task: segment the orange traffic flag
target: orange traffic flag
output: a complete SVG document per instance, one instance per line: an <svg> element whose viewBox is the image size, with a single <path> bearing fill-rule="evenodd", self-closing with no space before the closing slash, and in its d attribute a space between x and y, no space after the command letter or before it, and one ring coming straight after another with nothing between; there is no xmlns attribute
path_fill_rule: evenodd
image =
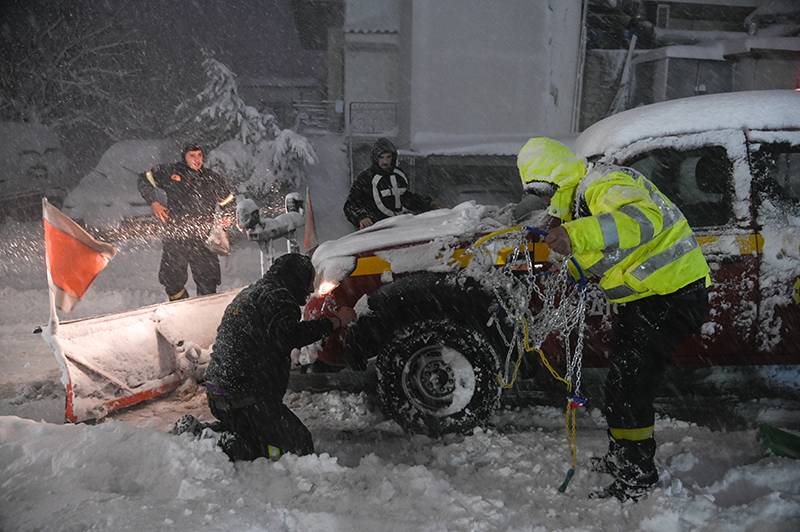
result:
<svg viewBox="0 0 800 532"><path fill-rule="evenodd" d="M115 255L117 250L113 245L95 239L73 220L43 198L43 220L47 270L49 287L56 306L64 312L69 312L83 296L95 278Z"/></svg>
<svg viewBox="0 0 800 532"><path fill-rule="evenodd" d="M309 252L316 248L319 244L319 241L316 232L314 216L309 187L306 188L305 207L305 220L303 242L304 248Z"/></svg>

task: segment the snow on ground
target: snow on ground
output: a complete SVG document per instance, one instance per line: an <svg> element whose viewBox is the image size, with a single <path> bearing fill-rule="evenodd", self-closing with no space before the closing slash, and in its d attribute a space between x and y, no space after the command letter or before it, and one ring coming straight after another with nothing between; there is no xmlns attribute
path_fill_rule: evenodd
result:
<svg viewBox="0 0 800 532"><path fill-rule="evenodd" d="M40 228L37 224L7 224L0 229L0 426L0 530L285 530L394 530L447 531L644 530L660 532L688 530L800 530L800 461L768 455L756 439L756 425L763 421L800 429L800 408L786 397L755 397L724 405L713 400L686 414L665 407L657 422L658 460L662 470L661 487L639 504L589 500L587 494L611 480L588 470L589 457L605 451L605 424L596 404L578 414L578 472L564 495L556 491L569 465L562 409L556 406L534 405L500 409L486 429L437 439L403 434L394 422L384 417L371 394L330 391L324 393L290 392L285 400L314 434L317 454L304 457L288 455L275 462L230 463L209 438L197 440L165 433L180 415L191 412L205 420L211 419L201 390L187 386L169 398L123 412L95 425L63 425L64 396L55 362L42 339L30 331L47 320L46 280L41 257ZM159 250L157 242L124 248L99 277L78 307L74 317L124 310L164 300L156 278ZM223 266L224 288L239 286L259 276L256 246L243 242ZM315 205L331 220L325 228L341 222L340 212L326 191ZM797 381L797 371L781 370L770 379Z"/></svg>
<svg viewBox="0 0 800 532"><path fill-rule="evenodd" d="M288 394L287 403L308 425L314 435L318 454L299 458L289 454L274 464L264 459L232 465L210 440L164 434L168 416L154 420L134 413L94 426L45 423L10 416L0 418L2 506L15 509L0 520L3 530L634 530L796 530L800 522L800 461L765 456L750 430L716 433L691 423L661 417L656 425L661 443L658 458L663 468L662 487L640 504L588 500L587 492L608 482L608 477L587 471L588 456L604 451L605 430L600 412L595 409L579 417L579 471L565 495L556 492L567 467L561 408L539 406L500 411L492 427L466 436L449 436L439 440L402 434L393 422L385 420L367 395L338 392ZM186 410L203 413L202 401L195 397L183 404ZM144 419L146 427L133 424Z"/></svg>

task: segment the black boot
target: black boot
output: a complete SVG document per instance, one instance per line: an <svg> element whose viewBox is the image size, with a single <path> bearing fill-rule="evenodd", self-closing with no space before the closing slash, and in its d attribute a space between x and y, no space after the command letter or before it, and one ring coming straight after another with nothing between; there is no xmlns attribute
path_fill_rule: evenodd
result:
<svg viewBox="0 0 800 532"><path fill-rule="evenodd" d="M616 469L614 482L604 489L590 494L590 498L604 498L615 497L621 501L638 501L649 494L658 482L658 473L656 469L654 459L656 444L654 438L640 441L617 440L619 447L616 457L615 465Z"/></svg>
<svg viewBox="0 0 800 532"><path fill-rule="evenodd" d="M191 434L197 438L204 437L208 437L206 431L207 429L215 433L219 433L224 431L224 425L219 421L215 421L208 423L202 422L194 416L190 414L185 414L176 421L173 427L169 432L176 435L187 433Z"/></svg>
<svg viewBox="0 0 800 532"><path fill-rule="evenodd" d="M618 456L620 449L620 445L611 435L609 430L608 435L608 449L605 455L592 457L590 459L590 468L593 472L608 474L616 476L618 469Z"/></svg>
<svg viewBox="0 0 800 532"><path fill-rule="evenodd" d="M190 414L185 414L178 419L170 431L171 434L180 435L180 434L189 433L195 436L198 436L202 430L201 422L194 416Z"/></svg>

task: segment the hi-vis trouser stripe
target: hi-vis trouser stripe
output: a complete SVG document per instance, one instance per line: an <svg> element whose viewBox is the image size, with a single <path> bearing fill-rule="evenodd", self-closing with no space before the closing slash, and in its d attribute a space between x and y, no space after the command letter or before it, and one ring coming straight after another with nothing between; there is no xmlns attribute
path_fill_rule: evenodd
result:
<svg viewBox="0 0 800 532"><path fill-rule="evenodd" d="M612 437L616 440L641 441L652 438L654 434L654 427L652 424L651 426L638 428L609 428L609 431Z"/></svg>
<svg viewBox="0 0 800 532"><path fill-rule="evenodd" d="M282 454L282 450L278 447L268 444L266 447L267 453L267 457L271 460L275 461L279 459Z"/></svg>

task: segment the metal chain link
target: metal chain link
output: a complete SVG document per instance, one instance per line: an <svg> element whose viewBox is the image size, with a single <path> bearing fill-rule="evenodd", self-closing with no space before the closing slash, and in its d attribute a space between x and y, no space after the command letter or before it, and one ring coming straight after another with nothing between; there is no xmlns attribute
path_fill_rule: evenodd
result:
<svg viewBox="0 0 800 532"><path fill-rule="evenodd" d="M564 258L555 271L546 271L540 266L535 265L528 246L527 231L521 230L515 233L506 233L501 237L505 240L511 239L514 247L502 268L494 268L493 253L488 260L477 256L483 248L467 249L473 259L465 270L466 275L471 275L490 288L501 310L515 326L509 338L503 329L502 321L496 313L494 321L499 334L508 347L503 367L503 380L510 383L515 368L519 363L519 357L514 363L514 351L522 358L524 351L524 326L527 322L528 344L538 349L553 332L558 331L564 342L566 361L565 379L572 384L572 394L579 395L582 375L581 371L585 334L585 318L587 302L586 289L573 281L569 272L570 257ZM520 262L520 254L527 265L527 275L523 277L515 276L512 267ZM574 350L570 348L570 336L576 331L576 344ZM534 313L529 306L535 300L541 304Z"/></svg>

